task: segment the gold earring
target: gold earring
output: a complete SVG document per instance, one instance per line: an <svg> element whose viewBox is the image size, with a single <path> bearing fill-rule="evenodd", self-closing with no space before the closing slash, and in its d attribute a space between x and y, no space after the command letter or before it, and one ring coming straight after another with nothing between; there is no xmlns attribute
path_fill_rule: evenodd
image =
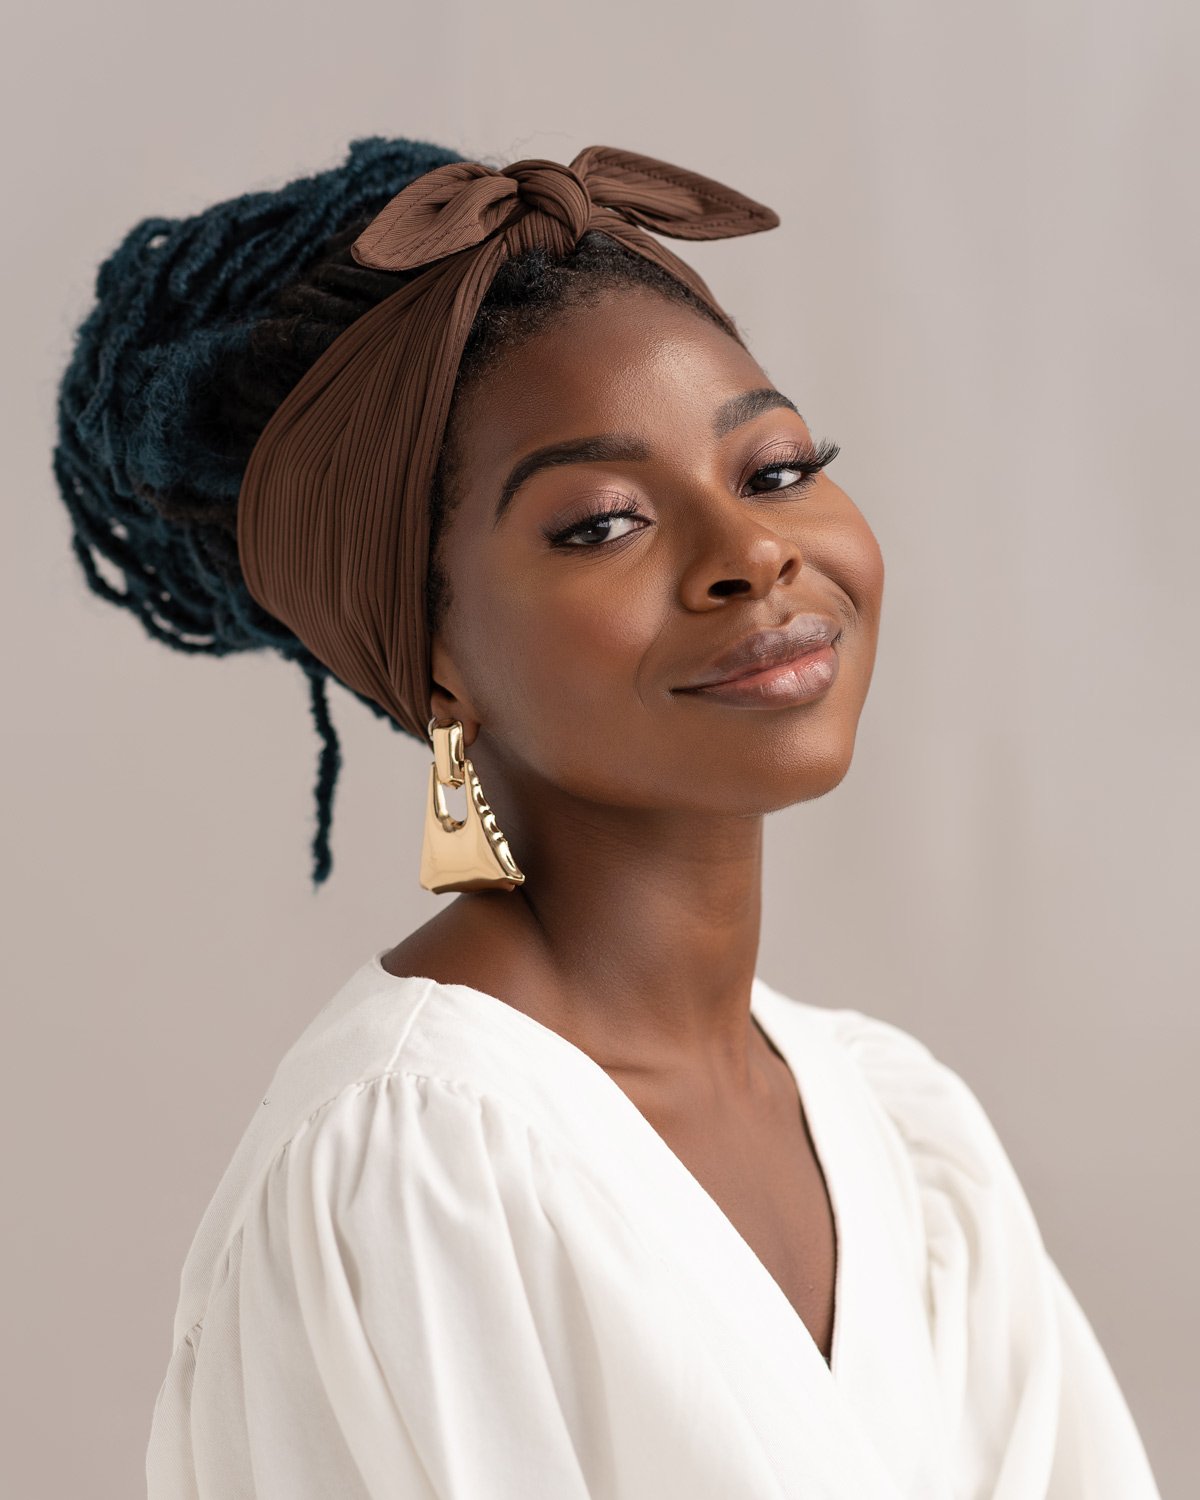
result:
<svg viewBox="0 0 1200 1500"><path fill-rule="evenodd" d="M526 880L514 861L505 837L483 795L475 769L464 753L462 722L455 720L441 727L431 717L427 728L435 750L431 768L420 867L420 885L433 893L499 888L511 890ZM450 816L442 787L467 786L466 813L461 823Z"/></svg>

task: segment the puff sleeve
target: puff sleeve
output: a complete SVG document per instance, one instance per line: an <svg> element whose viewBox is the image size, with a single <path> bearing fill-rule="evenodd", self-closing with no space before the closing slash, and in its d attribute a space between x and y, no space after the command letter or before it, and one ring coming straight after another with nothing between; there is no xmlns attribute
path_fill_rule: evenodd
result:
<svg viewBox="0 0 1200 1500"><path fill-rule="evenodd" d="M168 1401L148 1458L150 1500L182 1500L177 1484L155 1476L195 1475L195 1500L529 1500L540 1495L560 1500L659 1500L670 1493L711 1500L736 1492L777 1495L764 1460L748 1445L737 1414L724 1416L722 1371L704 1367L655 1261L609 1196L505 1101L478 1095L462 1082L393 1072L347 1088L307 1119L270 1161L222 1265L202 1322L179 1345L160 1401Z"/></svg>
<svg viewBox="0 0 1200 1500"><path fill-rule="evenodd" d="M896 1131L910 1160L926 1248L925 1296L953 1494L991 1500L1159 1500L1159 1492L1132 1416L1091 1325L1046 1248L1024 1189L982 1104L965 1080L907 1031L881 1019L850 1010L838 1012L839 1035Z"/></svg>
<svg viewBox="0 0 1200 1500"><path fill-rule="evenodd" d="M402 1497L587 1496L590 1312L572 1289L553 1228L541 1206L541 1176L549 1169L521 1117L457 1084L416 1074L393 1073L349 1088L302 1125L271 1164L241 1232L236 1289L229 1289L227 1316L240 1320L234 1345L239 1348L249 1450L245 1462L260 1500ZM214 1470L212 1493L226 1495Z"/></svg>

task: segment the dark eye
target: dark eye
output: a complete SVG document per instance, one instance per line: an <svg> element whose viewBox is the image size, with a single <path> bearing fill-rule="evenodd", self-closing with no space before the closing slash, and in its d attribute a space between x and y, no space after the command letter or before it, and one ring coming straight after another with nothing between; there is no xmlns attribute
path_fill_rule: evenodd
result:
<svg viewBox="0 0 1200 1500"><path fill-rule="evenodd" d="M626 504L594 513L550 536L549 540L556 545L594 546L620 539L631 532L622 532L613 537L610 523L623 518L645 519L634 505ZM584 533L593 531L602 527L606 533L597 540L588 540L583 537Z"/></svg>
<svg viewBox="0 0 1200 1500"><path fill-rule="evenodd" d="M799 474L801 478L779 485L764 493L780 493L786 490L804 487L841 452L839 444L823 438L819 444L796 445L770 464L759 468L751 477L751 483L764 475L770 476L790 472Z"/></svg>
<svg viewBox="0 0 1200 1500"><path fill-rule="evenodd" d="M631 528L613 534L613 523L625 518L649 524L634 503L626 501L619 505L592 513L547 537L548 541L554 546L596 547L622 540L638 528ZM801 477L759 493L775 494L804 487L840 453L840 445L823 438L820 443L795 444L788 448L771 464L762 466L751 475L751 483L764 475L771 476L791 472ZM603 531L603 535L587 537L598 530Z"/></svg>

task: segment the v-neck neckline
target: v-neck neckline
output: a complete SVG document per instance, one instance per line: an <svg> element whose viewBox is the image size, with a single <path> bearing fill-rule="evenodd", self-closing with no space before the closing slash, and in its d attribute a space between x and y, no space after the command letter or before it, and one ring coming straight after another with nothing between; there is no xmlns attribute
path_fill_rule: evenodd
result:
<svg viewBox="0 0 1200 1500"><path fill-rule="evenodd" d="M834 1095L821 1091L821 1038L815 1025L804 1025L804 1046L796 1045L786 1026L771 1026L767 1013L774 1011L773 1020L782 1019L778 1006L788 1005L790 1017L806 1023L808 1007L777 992L756 974L752 982L750 1013L765 1039L775 1049L791 1073L799 1105L828 1194L834 1222L835 1248L834 1316L828 1362L805 1322L773 1275L716 1200L611 1075L585 1051L562 1034L489 992L458 982L445 983L426 976L396 976L382 966L382 958L391 948L379 949L367 963L373 973L394 984L427 985L426 995L440 991L466 998L473 1007L482 1009L490 1023L516 1039L537 1038L538 1044L571 1059L573 1065L611 1095L618 1109L631 1111L640 1127L660 1144L686 1188L717 1215L735 1241L752 1260L762 1277L832 1380L840 1386L845 1378L847 1180L840 1169L834 1135Z"/></svg>

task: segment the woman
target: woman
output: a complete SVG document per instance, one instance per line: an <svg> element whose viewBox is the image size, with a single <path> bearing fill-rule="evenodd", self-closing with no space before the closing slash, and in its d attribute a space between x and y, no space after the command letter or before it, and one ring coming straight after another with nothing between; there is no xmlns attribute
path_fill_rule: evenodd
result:
<svg viewBox="0 0 1200 1500"><path fill-rule="evenodd" d="M1052 1262L1004 1150L969 1087L913 1037L878 1018L783 996L758 978L763 814L829 792L847 773L875 656L884 574L875 536L826 468L836 454L762 369L702 281L645 231L706 239L774 227L774 212L714 180L636 153L591 146L567 166L532 158L496 170L420 143L356 141L343 167L176 222L145 220L101 273L99 301L64 384L57 468L89 580L103 591L91 547L126 569L128 603L153 633L189 650L273 646L302 662L324 736L316 878L324 879L336 748L322 690L329 675L433 749L421 883L457 895L426 925L364 961L286 1053L208 1208L189 1253L146 1460L150 1496L688 1497L1146 1498L1158 1494L1136 1428L1090 1325ZM464 788L461 821L444 800L446 786Z"/></svg>

